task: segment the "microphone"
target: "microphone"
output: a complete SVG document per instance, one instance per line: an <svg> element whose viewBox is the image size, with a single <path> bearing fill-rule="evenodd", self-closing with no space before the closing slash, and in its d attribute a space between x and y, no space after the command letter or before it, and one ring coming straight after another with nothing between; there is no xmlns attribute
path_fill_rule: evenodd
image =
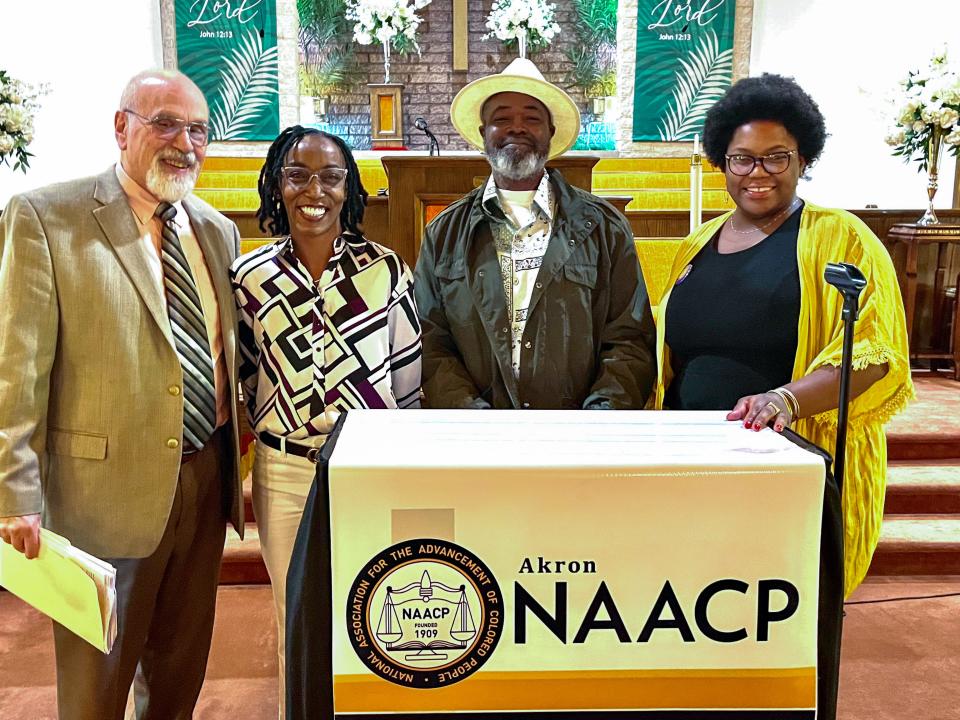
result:
<svg viewBox="0 0 960 720"><path fill-rule="evenodd" d="M428 127L427 122L423 117L416 117L414 124L416 128L422 131L428 136L430 143L430 147L429 156L439 156L439 145L435 136Z"/></svg>

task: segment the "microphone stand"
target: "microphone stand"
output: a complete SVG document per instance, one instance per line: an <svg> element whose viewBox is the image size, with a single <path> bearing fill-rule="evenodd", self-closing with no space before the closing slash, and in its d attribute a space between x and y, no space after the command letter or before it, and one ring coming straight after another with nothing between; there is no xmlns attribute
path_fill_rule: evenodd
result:
<svg viewBox="0 0 960 720"><path fill-rule="evenodd" d="M440 154L439 148L439 144L434 134L430 131L424 118L418 117L415 121L415 127L421 130L428 136L430 143L429 156L439 156Z"/></svg>
<svg viewBox="0 0 960 720"><path fill-rule="evenodd" d="M859 313L859 297L866 284L866 280L861 271L854 265L847 263L828 263L824 273L824 280L838 290L843 296L842 316L844 321L844 336L842 350L836 445L834 457L834 477L842 496L845 459L845 448L848 419L850 388L850 379L852 372L852 357L854 334L854 325Z"/></svg>

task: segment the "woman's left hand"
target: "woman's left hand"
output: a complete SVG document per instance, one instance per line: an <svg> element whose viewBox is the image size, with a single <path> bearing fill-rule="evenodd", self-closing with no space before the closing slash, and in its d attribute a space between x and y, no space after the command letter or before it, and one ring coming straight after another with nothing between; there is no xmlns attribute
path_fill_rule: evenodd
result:
<svg viewBox="0 0 960 720"><path fill-rule="evenodd" d="M774 431L781 432L792 420L792 413L785 405L783 398L771 392L747 396L739 399L735 406L726 416L727 420L743 420L744 427L758 431L772 422Z"/></svg>

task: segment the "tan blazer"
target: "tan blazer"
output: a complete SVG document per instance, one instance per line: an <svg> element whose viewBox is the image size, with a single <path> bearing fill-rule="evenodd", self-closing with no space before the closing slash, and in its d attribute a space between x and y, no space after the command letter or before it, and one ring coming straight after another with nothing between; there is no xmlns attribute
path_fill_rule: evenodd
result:
<svg viewBox="0 0 960 720"><path fill-rule="evenodd" d="M174 348L163 296L149 272L147 251L138 234L133 214L112 167L100 176L49 186L12 198L0 218L0 516L43 512L43 525L67 537L77 546L102 557L145 557L156 549L173 503L181 457L183 397L181 367ZM237 227L203 201L191 196L183 202L211 273L218 301L230 387L231 418L237 418L237 372L236 313L227 271L240 247ZM243 529L243 501L238 466L238 428L233 421L231 455L223 461L227 513L239 533Z"/></svg>

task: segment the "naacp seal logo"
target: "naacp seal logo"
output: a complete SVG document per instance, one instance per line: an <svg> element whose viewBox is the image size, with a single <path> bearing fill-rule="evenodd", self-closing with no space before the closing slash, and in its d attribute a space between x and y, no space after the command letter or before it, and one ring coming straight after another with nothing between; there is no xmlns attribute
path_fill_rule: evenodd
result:
<svg viewBox="0 0 960 720"><path fill-rule="evenodd" d="M377 555L362 568L352 585L347 605L347 625L352 646L359 657L370 670L386 680L413 688L432 688L460 681L479 669L493 652L499 640L503 624L503 604L500 589L488 567L470 551L451 542L433 539L417 539L396 544Z"/></svg>

